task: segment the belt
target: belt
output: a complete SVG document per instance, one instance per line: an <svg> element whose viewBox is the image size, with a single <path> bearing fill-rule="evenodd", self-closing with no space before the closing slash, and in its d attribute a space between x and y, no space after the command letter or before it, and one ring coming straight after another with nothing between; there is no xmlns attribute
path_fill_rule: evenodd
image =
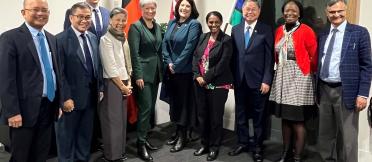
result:
<svg viewBox="0 0 372 162"><path fill-rule="evenodd" d="M328 86L333 88L338 87L339 87L343 84L340 82L334 82L336 83L331 82L327 82L320 79L319 79L321 83L322 83Z"/></svg>

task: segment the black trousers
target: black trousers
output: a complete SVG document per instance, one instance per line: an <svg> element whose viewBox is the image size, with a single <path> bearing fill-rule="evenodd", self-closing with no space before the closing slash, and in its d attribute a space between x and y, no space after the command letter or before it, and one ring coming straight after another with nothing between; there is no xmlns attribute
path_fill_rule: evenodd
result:
<svg viewBox="0 0 372 162"><path fill-rule="evenodd" d="M228 95L229 90L217 88L219 89L208 90L204 88L199 86L198 83L195 83L195 98L197 110L197 117L199 124L199 132L201 136L201 144L206 147L207 147L212 151L217 151L220 146L222 138L223 124L223 117L225 105Z"/></svg>
<svg viewBox="0 0 372 162"><path fill-rule="evenodd" d="M249 146L249 124L248 119L251 118L253 119L254 134L253 139L253 147L261 147L265 138L265 125L266 117L265 108L265 104L268 98L268 94L261 94L260 88L251 88L247 85L245 81L239 87L235 87L234 91L235 95L235 102L236 106L235 111L236 119L235 117L236 128L236 132L238 136L238 143L241 145Z"/></svg>
<svg viewBox="0 0 372 162"><path fill-rule="evenodd" d="M51 142L52 128L53 119L54 115L54 109L51 103L47 98L43 98L42 101L39 114L38 119L36 123L33 127L10 128L11 153L11 157L10 162L45 162L48 155Z"/></svg>

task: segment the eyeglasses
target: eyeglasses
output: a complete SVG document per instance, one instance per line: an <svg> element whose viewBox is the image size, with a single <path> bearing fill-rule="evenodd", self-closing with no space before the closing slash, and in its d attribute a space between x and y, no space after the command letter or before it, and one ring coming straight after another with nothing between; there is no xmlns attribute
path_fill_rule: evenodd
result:
<svg viewBox="0 0 372 162"><path fill-rule="evenodd" d="M91 20L91 16L75 15L71 15L74 16L76 16L80 21L84 20L89 21Z"/></svg>
<svg viewBox="0 0 372 162"><path fill-rule="evenodd" d="M47 8L40 8L42 9L38 8L35 8L31 9L22 9L28 11L29 11L33 13L40 13L38 12L44 13L48 13L51 11Z"/></svg>

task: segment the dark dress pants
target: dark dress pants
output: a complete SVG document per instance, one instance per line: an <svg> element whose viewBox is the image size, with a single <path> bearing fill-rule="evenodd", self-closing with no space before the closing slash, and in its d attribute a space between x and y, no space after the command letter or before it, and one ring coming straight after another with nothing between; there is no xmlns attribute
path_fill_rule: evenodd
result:
<svg viewBox="0 0 372 162"><path fill-rule="evenodd" d="M208 90L204 88L199 86L198 83L195 83L195 92L197 112L197 116L199 124L199 130L201 137L201 144L206 147L210 149L210 151L218 151L221 143L222 138L223 124L223 117L225 105L228 95L228 89L224 89L218 88L219 89Z"/></svg>
<svg viewBox="0 0 372 162"><path fill-rule="evenodd" d="M320 96L319 115L319 139L318 143L319 145L318 149L321 156L325 162L358 162L358 132L359 112L357 112L353 109L347 109L342 101L342 86L334 87L328 85L321 81L319 81L319 92Z"/></svg>
<svg viewBox="0 0 372 162"><path fill-rule="evenodd" d="M39 114L38 119L36 123L33 127L10 128L11 153L11 157L10 162L45 162L47 158L49 151L51 140L53 119L55 112L53 107L51 103L47 98L43 98L42 101Z"/></svg>
<svg viewBox="0 0 372 162"><path fill-rule="evenodd" d="M138 113L137 130L137 134L138 142L143 143L146 141L148 132L151 128L150 122L151 118L154 113L155 109L155 105L157 97L158 87L158 82L156 82L156 84L146 82L144 83L144 87L141 91L136 85L136 92L135 90L136 99L138 106L139 110Z"/></svg>
<svg viewBox="0 0 372 162"><path fill-rule="evenodd" d="M268 96L267 94L263 95L260 91L260 88L249 88L246 82L242 82L241 86L234 88L235 96L235 102L236 106L235 113L236 117L235 120L236 126L236 130L238 137L238 144L244 146L249 147L250 143L249 142L249 117L253 118L253 128L254 132L253 141L252 147L261 148L263 143L264 138L265 122L265 104Z"/></svg>
<svg viewBox="0 0 372 162"><path fill-rule="evenodd" d="M71 112L64 112L61 118L57 121L55 125L58 156L58 162L88 161L90 157L90 152L91 142L93 131L94 114L96 110L90 101L91 104L87 106L87 108L80 110L75 110Z"/></svg>

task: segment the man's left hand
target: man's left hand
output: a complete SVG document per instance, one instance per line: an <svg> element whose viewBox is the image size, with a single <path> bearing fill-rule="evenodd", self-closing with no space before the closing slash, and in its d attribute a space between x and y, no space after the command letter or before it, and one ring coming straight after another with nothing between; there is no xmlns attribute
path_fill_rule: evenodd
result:
<svg viewBox="0 0 372 162"><path fill-rule="evenodd" d="M356 111L359 112L366 108L367 104L367 98L360 96L358 96L356 100Z"/></svg>
<svg viewBox="0 0 372 162"><path fill-rule="evenodd" d="M268 84L264 83L261 84L260 92L261 90L261 94L267 94L269 92L270 88L270 86Z"/></svg>

